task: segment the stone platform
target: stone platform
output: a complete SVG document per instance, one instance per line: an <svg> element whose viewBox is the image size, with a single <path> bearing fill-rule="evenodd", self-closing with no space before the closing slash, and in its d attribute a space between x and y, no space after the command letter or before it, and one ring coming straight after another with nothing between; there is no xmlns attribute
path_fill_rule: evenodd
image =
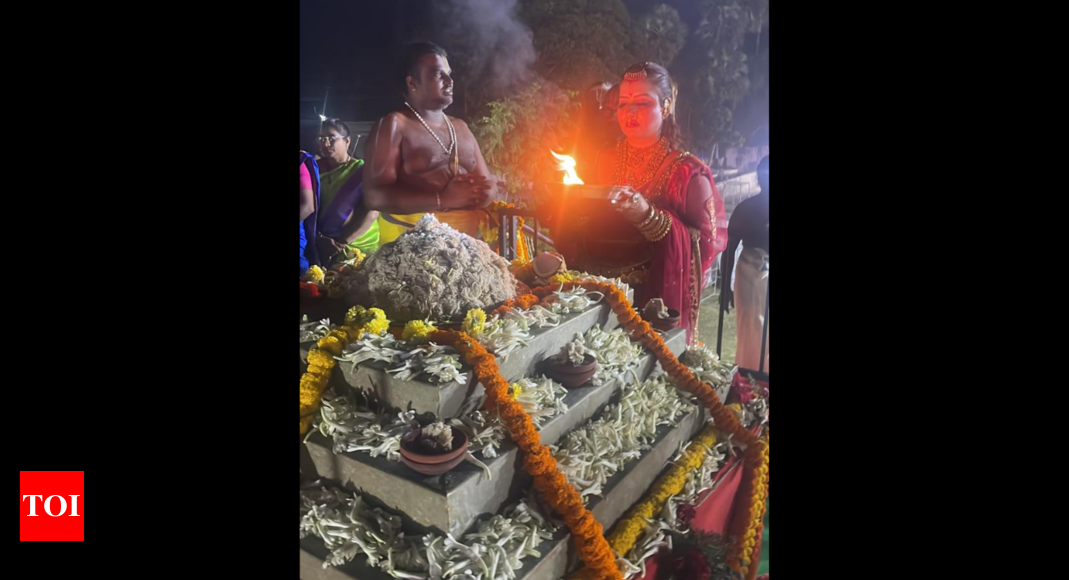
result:
<svg viewBox="0 0 1069 580"><path fill-rule="evenodd" d="M498 457L482 460L492 472L489 480L482 469L470 463L463 463L445 475L424 477L401 463L359 452L333 454L331 439L315 433L308 439L307 448L319 476L337 481L347 487L375 498L391 509L405 513L416 524L443 532L462 533L481 515L496 513L504 505L519 498L530 482L530 477L523 471L518 449L507 439L498 450ZM563 401L569 406L568 412L545 419L540 430L541 442L553 445L565 434L597 414L624 385L634 382L629 372L625 377L596 387L591 384L570 390ZM677 356L685 350L685 330L676 328L665 336L666 344ZM642 380L659 369L659 365L648 351L641 359L636 373ZM527 355L526 351L513 356Z"/></svg>
<svg viewBox="0 0 1069 580"><path fill-rule="evenodd" d="M379 362L369 362L353 367L351 363L339 362L339 367L347 383L355 389L367 392L371 398L388 407L404 410L413 409L420 414L428 412L440 418L452 418L479 407L483 401L483 386L477 382L470 368L465 367L460 371L468 375L466 384L452 382L442 385L426 381L426 376L417 376L412 380L402 381L385 372L386 364ZM564 315L560 325L552 328L532 329L528 345L512 353L506 358L498 357L499 370L507 380L512 381L535 374L535 366L545 358L556 354L578 334L582 334L597 324L607 331L618 327L617 319L607 305L596 304L581 312Z"/></svg>
<svg viewBox="0 0 1069 580"><path fill-rule="evenodd" d="M682 417L676 426L662 426L653 447L645 452L639 460L630 463L607 482L602 497L591 498L588 508L607 531L625 513L628 508L639 500L663 469L682 443L693 438L704 423L707 413L697 410ZM359 556L353 561L342 566L323 569L322 564L328 551L319 538L311 536L301 540L300 580L391 580L390 576L378 569L367 566L366 559ZM516 572L519 580L557 580L579 565L577 553L567 529L562 527L552 539L544 542L538 547L541 557L524 559L524 567Z"/></svg>

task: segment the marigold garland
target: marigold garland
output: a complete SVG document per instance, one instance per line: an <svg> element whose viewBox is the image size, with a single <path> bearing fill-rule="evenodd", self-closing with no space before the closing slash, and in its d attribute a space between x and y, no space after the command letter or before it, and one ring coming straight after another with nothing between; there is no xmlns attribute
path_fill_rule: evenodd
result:
<svg viewBox="0 0 1069 580"><path fill-rule="evenodd" d="M303 281L310 283L319 284L323 282L325 277L324 271L317 265L311 265L306 271Z"/></svg>
<svg viewBox="0 0 1069 580"><path fill-rule="evenodd" d="M646 498L632 507L622 519L618 521L608 539L610 545L618 554L625 555L631 550L646 525L645 521L660 512L668 498L682 492L688 474L701 466L707 453L707 448L713 447L717 441L717 431L713 425L708 425L692 441L686 451L674 465L657 479L647 492Z"/></svg>
<svg viewBox="0 0 1069 580"><path fill-rule="evenodd" d="M651 517L684 480L677 471L704 457L705 446L696 446L694 453L661 477L646 501L633 507L631 514L614 533L612 547L603 534L602 527L584 505L577 491L559 470L548 448L542 444L531 419L509 392L509 384L500 374L494 356L464 332L438 330L422 321L411 321L405 328L405 340L415 337L455 347L464 363L471 367L484 388L489 406L496 408L514 441L524 454L524 465L548 504L559 513L571 532L584 567L581 573L585 578L623 578L616 566L613 548L637 540L635 525L627 523L637 517ZM723 404L712 387L702 381L675 357L652 327L632 308L624 293L614 285L595 281L573 282L558 278L558 285L540 287L506 302L490 313L499 316L516 307L527 309L564 285L569 291L576 286L603 293L623 329L651 351L678 387L696 396L709 411L717 428L748 446L743 459L750 476L742 483L750 504L739 508L730 530L735 540L727 558L729 565L749 578L756 576L756 567L750 565L762 529L768 478L768 440L759 438L742 426L734 412ZM365 329L348 324L327 334L309 354L309 370L301 377L301 434L306 432L335 362L317 350L339 356L347 342L355 341Z"/></svg>
<svg viewBox="0 0 1069 580"><path fill-rule="evenodd" d="M736 543L739 548L728 553L728 564L743 573L745 579L751 580L756 577L757 566L753 566L753 556L759 543L763 529L763 520L767 504L768 486L768 440L767 435L755 445L747 449L745 460L759 466L741 483L740 492L750 500L746 510L741 509L737 510L731 528L733 530L742 530Z"/></svg>
<svg viewBox="0 0 1069 580"><path fill-rule="evenodd" d="M510 209L515 208L515 204L499 201L495 201L486 210L496 219L486 220L480 221L478 230L481 238L492 247L499 240L500 232L500 225L494 225L495 220L497 224L502 224L507 218L499 214L502 209ZM524 219L520 216L516 216L518 224L517 227L518 236L516 247L517 259L526 260L530 258L530 252L527 247L526 240L523 235Z"/></svg>
<svg viewBox="0 0 1069 580"><path fill-rule="evenodd" d="M361 306L359 311L351 309L354 319L367 320L363 325L347 324L331 331L316 344L307 354L308 368L300 379L300 403L301 435L305 434L311 427L315 412L319 409L321 396L328 386L332 371L336 364L334 356L341 354L345 346L355 341L365 332L380 334L388 329L389 323L381 309L374 308L365 311Z"/></svg>
<svg viewBox="0 0 1069 580"><path fill-rule="evenodd" d="M749 578L753 578L756 568L749 566L761 521L756 516L763 515L763 498L767 496L768 442L743 427L735 413L722 402L714 389L699 378L670 351L659 334L632 308L624 292L612 284L596 281L564 283L564 289L570 290L576 286L603 293L606 302L616 315L621 326L632 338L636 338L651 352L679 388L696 396L711 414L717 428L747 446L744 462L748 475L745 486L748 505L740 506L727 534L734 540L729 551L727 559L729 565ZM541 299L558 290L561 286L543 286L532 289L532 293Z"/></svg>
<svg viewBox="0 0 1069 580"><path fill-rule="evenodd" d="M408 342L425 342L430 334L437 329L430 321L417 320L413 320L406 323L402 333L401 340Z"/></svg>
<svg viewBox="0 0 1069 580"><path fill-rule="evenodd" d="M535 485L541 492L546 502L558 512L571 532L581 559L593 578L622 579L615 563L615 557L604 536L601 526L582 502L580 495L559 470L549 448L542 445L530 417L509 394L509 384L500 374L495 357L465 332L439 331L430 332L430 340L438 344L449 345L456 349L464 363L471 367L484 388L488 406L497 410L514 441L523 453L525 469L533 476Z"/></svg>
<svg viewBox="0 0 1069 580"><path fill-rule="evenodd" d="M516 297L507 301L497 308L490 312L490 316L502 316L508 311L514 308L528 309L541 301L541 297L531 294L524 294Z"/></svg>

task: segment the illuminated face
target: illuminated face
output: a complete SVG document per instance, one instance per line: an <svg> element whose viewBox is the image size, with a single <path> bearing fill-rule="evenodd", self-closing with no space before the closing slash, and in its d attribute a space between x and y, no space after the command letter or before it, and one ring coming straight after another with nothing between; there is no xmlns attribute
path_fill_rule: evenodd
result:
<svg viewBox="0 0 1069 580"><path fill-rule="evenodd" d="M622 131L629 138L647 138L659 136L664 119L664 110L656 89L652 84L643 79L635 81L623 81L620 85L617 118Z"/></svg>
<svg viewBox="0 0 1069 580"><path fill-rule="evenodd" d="M445 108L453 103L453 86L452 71L447 59L439 55L431 54L424 54L419 61L419 76L418 83L414 77L409 76L409 89L418 101L426 106L436 108Z"/></svg>

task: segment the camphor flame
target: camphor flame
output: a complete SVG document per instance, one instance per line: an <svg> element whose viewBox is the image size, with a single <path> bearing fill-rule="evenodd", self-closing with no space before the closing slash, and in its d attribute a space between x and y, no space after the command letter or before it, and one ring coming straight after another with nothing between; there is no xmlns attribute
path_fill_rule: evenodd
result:
<svg viewBox="0 0 1069 580"><path fill-rule="evenodd" d="M551 150L551 153L558 162L557 170L566 172L562 183L570 185L584 184L583 180L580 179L575 169L576 165L576 161L570 156L557 154Z"/></svg>

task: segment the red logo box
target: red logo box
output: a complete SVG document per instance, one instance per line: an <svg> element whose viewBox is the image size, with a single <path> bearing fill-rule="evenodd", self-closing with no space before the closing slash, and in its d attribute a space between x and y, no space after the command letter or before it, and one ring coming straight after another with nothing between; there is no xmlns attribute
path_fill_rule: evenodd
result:
<svg viewBox="0 0 1069 580"><path fill-rule="evenodd" d="M20 524L20 541L84 541L84 471L20 471L20 497L22 506ZM73 510L72 496L77 496L76 500L77 512ZM26 497L31 495L41 497L34 499ZM32 510L37 516L30 516ZM50 517L49 512L56 515Z"/></svg>

